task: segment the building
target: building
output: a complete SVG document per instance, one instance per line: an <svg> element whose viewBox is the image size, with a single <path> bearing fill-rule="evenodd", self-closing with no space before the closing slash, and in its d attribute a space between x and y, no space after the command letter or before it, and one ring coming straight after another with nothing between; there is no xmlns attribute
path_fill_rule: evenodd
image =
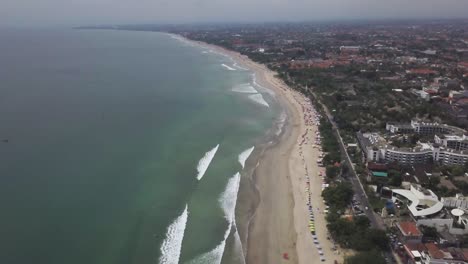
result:
<svg viewBox="0 0 468 264"><path fill-rule="evenodd" d="M386 125L386 130L391 132L392 133L397 134L395 133L406 134L413 133L415 132L413 127L411 124L401 123L388 122Z"/></svg>
<svg viewBox="0 0 468 264"><path fill-rule="evenodd" d="M460 136L458 135L442 135L444 134L437 135L437 133L434 137L435 143L436 143L447 148L453 149L459 151L468 150L468 137L464 134Z"/></svg>
<svg viewBox="0 0 468 264"><path fill-rule="evenodd" d="M409 133L413 133L425 135L446 134L452 134L461 135L467 132L460 128L444 124L440 124L436 122L432 123L427 122L423 122L416 120L412 120L410 124L404 123L397 123L389 122L386 126L386 130L392 133L402 133L406 134Z"/></svg>
<svg viewBox="0 0 468 264"><path fill-rule="evenodd" d="M439 201L438 197L431 190L425 189L418 185L410 185L410 190L402 189L392 189L392 200L395 202L399 202L407 205L407 207L412 217L416 220L422 218L428 218L437 215L443 208L443 203Z"/></svg>
<svg viewBox="0 0 468 264"><path fill-rule="evenodd" d="M408 257L406 263L425 264L466 264L468 260L468 249L464 248L439 248L439 245L432 243L409 242L404 245L405 255Z"/></svg>
<svg viewBox="0 0 468 264"><path fill-rule="evenodd" d="M468 210L468 197L464 197L463 195L459 194L458 194L454 197L443 197L441 200L441 202L445 205L443 206L450 209L457 208L465 210Z"/></svg>
<svg viewBox="0 0 468 264"><path fill-rule="evenodd" d="M417 142L417 145L412 147L397 147L390 144L384 137L377 133L364 133L358 132L357 137L359 145L363 153L363 159L369 162L376 162L387 163L396 162L409 165L429 163L433 161L445 165L462 165L468 162L468 136L465 135L466 131L460 128L437 123L429 123L412 120L410 124L394 123L386 123L386 130L393 134L417 134L427 136L434 135L434 143L427 143Z"/></svg>
<svg viewBox="0 0 468 264"><path fill-rule="evenodd" d="M381 153L381 150L386 147L386 140L377 133L364 133L358 132L357 137L359 145L363 154L363 159L369 162L379 162L384 161L384 157Z"/></svg>
<svg viewBox="0 0 468 264"><path fill-rule="evenodd" d="M396 161L402 164L416 164L427 163L433 160L433 149L431 145L425 144L421 144L420 146L413 148L401 148L393 147L387 148L382 150L383 155L386 162L392 162Z"/></svg>
<svg viewBox="0 0 468 264"><path fill-rule="evenodd" d="M400 222L396 224L397 229L398 227L400 240L404 243L411 241L416 242L421 242L423 234L422 233L419 229L416 223L411 221L406 221L404 222Z"/></svg>
<svg viewBox="0 0 468 264"><path fill-rule="evenodd" d="M436 122L435 123L421 122L416 120L412 120L411 122L411 126L413 127L415 133L425 135L434 135L438 133L443 134L455 134L460 133L462 134L466 132L462 129L457 127L451 126L444 124L440 124Z"/></svg>
<svg viewBox="0 0 468 264"><path fill-rule="evenodd" d="M434 160L444 165L463 165L468 162L468 151L459 151L451 149L435 148L434 149Z"/></svg>

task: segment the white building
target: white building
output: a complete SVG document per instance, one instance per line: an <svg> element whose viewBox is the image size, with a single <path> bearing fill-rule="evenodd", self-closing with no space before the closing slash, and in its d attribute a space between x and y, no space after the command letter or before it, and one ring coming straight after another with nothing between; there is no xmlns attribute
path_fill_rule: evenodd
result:
<svg viewBox="0 0 468 264"><path fill-rule="evenodd" d="M377 133L364 133L358 132L357 137L360 147L367 161L380 162L398 162L404 164L420 164L432 161L436 161L444 165L462 165L468 162L468 136L465 135L466 131L460 128L437 123L429 123L412 120L410 124L392 123L386 123L386 130L392 133L396 133L409 134L414 133L422 135L434 135L434 140L435 144L431 144L418 142L417 146L412 148L400 148L390 145L382 136Z"/></svg>
<svg viewBox="0 0 468 264"><path fill-rule="evenodd" d="M420 186L411 185L409 190L403 189L393 189L392 192L393 192L392 199L394 202L399 201L407 204L407 206L413 218L417 219L422 218L426 218L438 214L443 208L443 203L439 201L438 197L430 190L424 189Z"/></svg>

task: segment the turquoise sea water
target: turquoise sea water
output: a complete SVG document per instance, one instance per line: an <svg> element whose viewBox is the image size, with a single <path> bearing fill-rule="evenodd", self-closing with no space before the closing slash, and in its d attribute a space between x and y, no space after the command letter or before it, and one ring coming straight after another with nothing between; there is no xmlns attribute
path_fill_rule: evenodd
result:
<svg viewBox="0 0 468 264"><path fill-rule="evenodd" d="M279 111L274 98L267 94L262 95L270 107L260 104L258 96L238 91L252 91L248 84L253 82L251 73L236 67L230 59L199 47L190 45L165 34L149 32L56 30L26 31L1 30L0 35L0 141L0 209L0 263L20 264L105 263L178 263L219 263L223 254L223 242L229 233L228 244L236 244L235 224L226 219L235 205L237 172L243 172L237 155L257 144L271 126ZM199 160L219 144L218 149L201 180L197 180ZM230 259L224 254L223 264L237 262ZM206 167L212 155L208 155L201 167Z"/></svg>

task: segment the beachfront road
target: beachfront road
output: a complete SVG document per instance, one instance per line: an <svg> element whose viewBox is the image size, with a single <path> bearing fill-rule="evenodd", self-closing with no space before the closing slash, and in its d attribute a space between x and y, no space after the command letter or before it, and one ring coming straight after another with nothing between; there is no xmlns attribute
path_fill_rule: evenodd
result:
<svg viewBox="0 0 468 264"><path fill-rule="evenodd" d="M332 115L327 107L312 93L317 102L321 104L325 112L327 118L332 126L334 135L335 135L339 142L341 152L343 160L346 164L349 169L347 171L346 179L352 184L354 192L358 201L361 205L365 214L369 218L371 225L371 227L384 230L385 228L383 222L379 219L375 215L369 202L363 186L359 178L354 169L354 167L350 157L349 156L345 145L339 132L338 126L334 121L333 115ZM369 208L366 211L365 208Z"/></svg>
<svg viewBox="0 0 468 264"><path fill-rule="evenodd" d="M361 205L364 210L364 212L370 221L371 227L383 230L385 230L385 227L383 221L375 215L371 206L369 202L363 186L358 176L355 171L353 164L347 152L347 150L340 134L338 127L334 121L334 119L328 108L323 104L318 99L315 94L311 93L314 97L316 102L319 102L322 106L328 119L332 126L333 132L338 139L343 159L349 169L347 171L346 179L351 183L357 200ZM396 263L395 259L390 250L383 252L385 258L388 263ZM365 210L366 206L369 210Z"/></svg>

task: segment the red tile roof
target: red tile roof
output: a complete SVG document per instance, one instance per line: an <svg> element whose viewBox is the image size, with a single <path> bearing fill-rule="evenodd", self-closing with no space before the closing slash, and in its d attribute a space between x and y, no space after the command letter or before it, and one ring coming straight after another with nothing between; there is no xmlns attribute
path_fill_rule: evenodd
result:
<svg viewBox="0 0 468 264"><path fill-rule="evenodd" d="M459 62L458 66L464 68L468 69L468 62Z"/></svg>
<svg viewBox="0 0 468 264"><path fill-rule="evenodd" d="M468 260L468 251L466 249L462 249L462 254L464 259L462 260L466 260L464 261Z"/></svg>
<svg viewBox="0 0 468 264"><path fill-rule="evenodd" d="M418 236L422 235L422 234L417 226L415 222L411 222L407 221L405 222L401 222L398 224L401 230L405 236Z"/></svg>
<svg viewBox="0 0 468 264"><path fill-rule="evenodd" d="M370 162L368 164L368 169L372 171L387 171L387 165L385 164L381 164Z"/></svg>
<svg viewBox="0 0 468 264"><path fill-rule="evenodd" d="M433 243L426 243L425 245L430 256L435 259L440 259L444 258L444 254L438 247L438 246Z"/></svg>
<svg viewBox="0 0 468 264"><path fill-rule="evenodd" d="M437 91L432 89L428 89L424 91L430 94L436 94L439 92Z"/></svg>
<svg viewBox="0 0 468 264"><path fill-rule="evenodd" d="M409 73L414 74L436 74L437 72L433 70L429 69L413 69L409 70Z"/></svg>

